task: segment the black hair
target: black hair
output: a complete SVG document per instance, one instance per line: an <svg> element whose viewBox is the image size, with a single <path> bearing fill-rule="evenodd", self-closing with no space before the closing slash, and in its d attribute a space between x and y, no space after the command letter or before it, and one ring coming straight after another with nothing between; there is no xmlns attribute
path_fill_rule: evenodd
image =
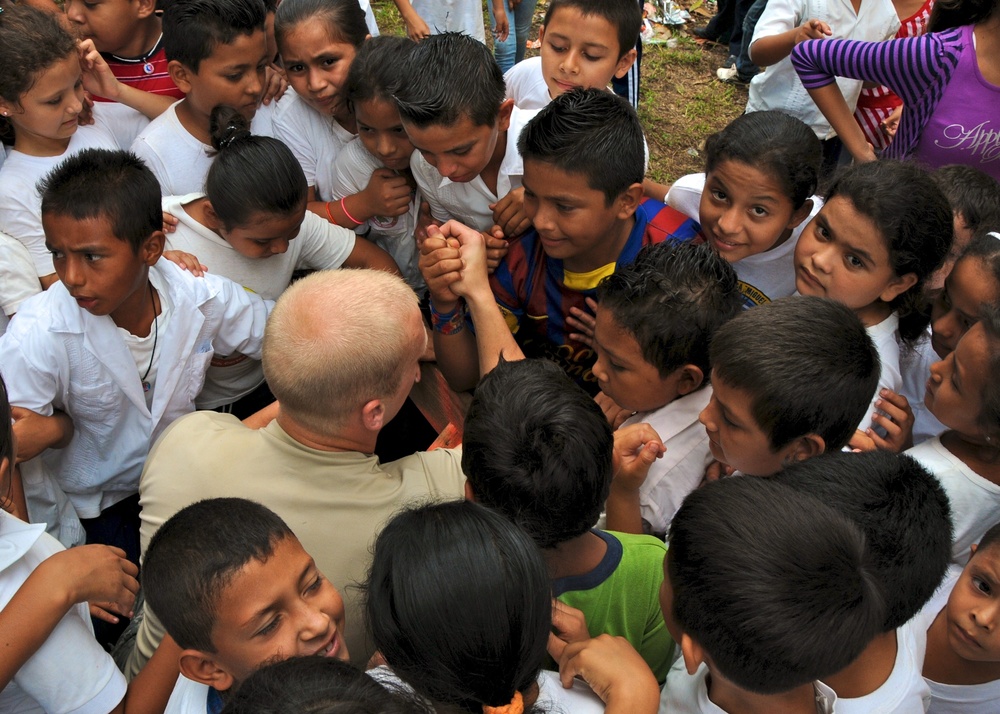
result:
<svg viewBox="0 0 1000 714"><path fill-rule="evenodd" d="M76 53L76 40L62 25L54 13L41 10L25 3L17 3L5 1L0 4L0 67L5 68L0 74L0 98L14 105L19 105L21 97L32 88L40 73L57 62ZM14 141L13 125L9 117L0 117L0 139L6 144L12 145Z"/></svg>
<svg viewBox="0 0 1000 714"><path fill-rule="evenodd" d="M1000 440L1000 380L995 379L995 375L1000 374L1000 302L983 306L980 321L986 332L989 347L988 362L980 412L977 419L978 425L989 438L994 449L998 449Z"/></svg>
<svg viewBox="0 0 1000 714"><path fill-rule="evenodd" d="M597 521L609 492L612 473L613 433L598 404L554 363L539 358L507 362L501 359L497 367L485 375L477 388L465 420L463 442L462 467L478 501L503 513L529 534L540 548L551 548L587 532Z"/></svg>
<svg viewBox="0 0 1000 714"><path fill-rule="evenodd" d="M218 106L213 109L210 120L211 142L218 153L212 162L206 180L206 193L215 212L227 230L247 225L255 214L262 214L286 216L303 208L308 195L308 183L301 166L285 143L270 137L251 135L250 121L232 107Z"/></svg>
<svg viewBox="0 0 1000 714"><path fill-rule="evenodd" d="M575 8L585 17L594 16L602 18L611 24L617 33L618 60L635 47L643 22L643 16L641 6L633 0L550 0L541 26L547 27L555 11L561 8Z"/></svg>
<svg viewBox="0 0 1000 714"><path fill-rule="evenodd" d="M645 171L645 154L642 128L636 112L627 101L611 92L600 89L575 89L560 95L542 109L525 126L518 140L518 149L524 160L535 160L551 164L563 171L585 176L591 189L603 191L608 207L631 185L642 182Z"/></svg>
<svg viewBox="0 0 1000 714"><path fill-rule="evenodd" d="M889 304L899 319L899 332L904 340L911 343L922 335L929 322L928 312L924 308L924 283L943 263L951 247L954 235L952 211L947 199L930 175L912 163L893 160L881 160L851 165L837 175L830 186L826 200L841 197L849 201L855 210L872 221L878 229L888 253L893 274L900 277L912 273L917 277L916 283Z"/></svg>
<svg viewBox="0 0 1000 714"><path fill-rule="evenodd" d="M164 9L162 20L163 44L166 57L171 61L176 60L197 74L201 61L211 56L216 46L230 44L238 37L250 35L265 28L266 14L263 0L170 0Z"/></svg>
<svg viewBox="0 0 1000 714"><path fill-rule="evenodd" d="M982 227L989 226L1000 227L1000 183L994 178L970 166L961 164L954 164L940 167L932 172L931 176L948 200L953 212L961 215L967 227L975 233Z"/></svg>
<svg viewBox="0 0 1000 714"><path fill-rule="evenodd" d="M37 189L41 195L41 214L68 216L77 221L103 218L107 219L115 237L129 244L136 256L144 243L153 233L161 230L163 218L159 183L148 167L131 152L118 150L86 149L64 160L38 183Z"/></svg>
<svg viewBox="0 0 1000 714"><path fill-rule="evenodd" d="M710 371L709 346L716 329L741 311L742 300L736 273L730 264L704 245L666 241L642 249L633 263L618 270L600 283L596 296L602 308L609 311L617 324L636 338L645 361L655 366L663 379L686 363L698 366L707 379Z"/></svg>
<svg viewBox="0 0 1000 714"><path fill-rule="evenodd" d="M1000 542L1000 521L988 529L984 535L979 540L977 546L977 552L980 552L995 545Z"/></svg>
<svg viewBox="0 0 1000 714"><path fill-rule="evenodd" d="M435 125L452 126L466 115L475 126L492 126L496 123L506 92L503 75L492 53L485 44L465 34L454 32L446 32L429 36L418 43L409 54L409 65L404 80L394 96L401 118L406 122L420 128Z"/></svg>
<svg viewBox="0 0 1000 714"><path fill-rule="evenodd" d="M291 657L262 667L250 675L229 699L221 714L357 714L427 714L427 709L401 691L393 691L358 669L338 659L318 656Z"/></svg>
<svg viewBox="0 0 1000 714"><path fill-rule="evenodd" d="M362 101L376 99L393 103L393 97L401 86L409 64L409 54L415 45L408 37L383 35L363 43L358 50L349 70L344 89L348 101L353 104Z"/></svg>
<svg viewBox="0 0 1000 714"><path fill-rule="evenodd" d="M473 502L457 501L410 508L395 516L376 538L366 589L366 619L374 645L397 676L431 703L470 712L483 712L483 706L505 706L534 683L544 661L551 622L550 585L546 565L532 540L505 517Z"/></svg>
<svg viewBox="0 0 1000 714"><path fill-rule="evenodd" d="M0 461L8 459L8 471L0 485L0 490L5 494L0 501L0 507L6 508L10 503L13 483L12 476L16 456L14 448L12 421L12 413L6 386L1 374L0 377Z"/></svg>
<svg viewBox="0 0 1000 714"><path fill-rule="evenodd" d="M166 630L182 649L192 648L211 653L216 651L211 637L220 595L240 570L251 560L266 561L274 553L275 545L294 534L279 516L263 505L241 498L215 498L199 501L180 510L166 521L153 536L147 549L141 573L142 589L149 607L156 612Z"/></svg>
<svg viewBox="0 0 1000 714"><path fill-rule="evenodd" d="M864 532L872 558L872 565L882 584L885 595L885 616L880 631L891 632L910 620L926 603L942 580L951 558L952 530L951 510L948 498L937 479L912 458L883 451L863 453L831 452L790 465L771 478L790 487L813 496L853 520Z"/></svg>
<svg viewBox="0 0 1000 714"><path fill-rule="evenodd" d="M275 18L275 37L280 49L288 32L301 23L307 21L311 23L322 22L331 39L342 41L357 47L362 45L369 33L364 11L356 0L281 0Z"/></svg>
<svg viewBox="0 0 1000 714"><path fill-rule="evenodd" d="M750 411L756 423L769 437L775 452L803 435L816 434L823 438L827 450L841 449L846 444L866 414L877 388L881 367L877 350L856 314L841 304L817 297L789 297L742 312L719 329L711 343L710 356L714 378L748 393L752 401Z"/></svg>
<svg viewBox="0 0 1000 714"><path fill-rule="evenodd" d="M720 131L708 137L705 144L706 161L705 168L706 174L710 173L723 162L732 161L750 166L777 181L795 209L799 209L817 190L822 153L821 143L812 130L800 120L777 110L743 113Z"/></svg>
<svg viewBox="0 0 1000 714"><path fill-rule="evenodd" d="M991 18L1000 6L999 0L938 0L933 7L928 24L927 32L939 32L949 29L966 25L981 23Z"/></svg>
<svg viewBox="0 0 1000 714"><path fill-rule="evenodd" d="M956 262L969 258L974 258L984 266L995 282L996 287L1000 288L1000 221L994 224L982 227L960 254Z"/></svg>
<svg viewBox="0 0 1000 714"><path fill-rule="evenodd" d="M668 581L673 593L673 615L679 627L702 647L719 674L743 689L762 694L777 694L836 673L852 662L878 633L884 614L882 594L861 531L848 519L816 498L769 479L739 478L712 482L688 495L671 523L667 556Z"/></svg>

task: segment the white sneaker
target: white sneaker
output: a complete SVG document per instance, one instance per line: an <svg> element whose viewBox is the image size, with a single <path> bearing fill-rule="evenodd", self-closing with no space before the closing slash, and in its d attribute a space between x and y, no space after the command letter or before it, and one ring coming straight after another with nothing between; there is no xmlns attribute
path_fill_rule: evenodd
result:
<svg viewBox="0 0 1000 714"><path fill-rule="evenodd" d="M740 77L735 66L716 69L716 75L719 81L736 84L749 84Z"/></svg>

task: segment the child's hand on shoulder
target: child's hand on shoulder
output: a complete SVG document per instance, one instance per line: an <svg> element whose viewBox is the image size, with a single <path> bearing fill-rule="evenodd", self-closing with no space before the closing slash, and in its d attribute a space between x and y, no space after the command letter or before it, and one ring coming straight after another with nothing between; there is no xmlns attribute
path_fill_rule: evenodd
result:
<svg viewBox="0 0 1000 714"><path fill-rule="evenodd" d="M707 466L701 485L719 480L731 476L735 473L735 469L727 464L713 459Z"/></svg>
<svg viewBox="0 0 1000 714"><path fill-rule="evenodd" d="M113 623L119 622L117 615L130 617L139 585L137 580L138 568L126 559L124 551L115 547L103 545L83 545L56 553L41 563L34 573L51 583L51 591L61 593L67 610L77 603L88 602L92 616Z"/></svg>
<svg viewBox="0 0 1000 714"><path fill-rule="evenodd" d="M797 30L794 41L796 45L804 41L814 39L822 39L832 35L832 30L828 24L820 20L814 19L809 19L796 29Z"/></svg>
<svg viewBox="0 0 1000 714"><path fill-rule="evenodd" d="M613 475L612 488L628 491L637 491L643 484L653 463L665 453L666 449L656 431L648 423L640 423L618 429L614 434L613 467Z"/></svg>
<svg viewBox="0 0 1000 714"><path fill-rule="evenodd" d="M602 391L595 396L595 401L601 408L613 431L617 431L625 421L635 413L625 409L619 405L610 397Z"/></svg>
<svg viewBox="0 0 1000 714"><path fill-rule="evenodd" d="M578 332L569 333L570 339L575 340L590 347L594 347L594 333L596 322L596 310L597 304L594 299L587 297L585 303L590 310L590 313L576 307L570 308L570 314L567 318L567 323ZM613 429L619 426L612 423Z"/></svg>
<svg viewBox="0 0 1000 714"><path fill-rule="evenodd" d="M274 101L279 101L289 86L285 75L282 69L270 63L265 70L265 76L264 87L261 101L262 105L267 105Z"/></svg>
<svg viewBox="0 0 1000 714"><path fill-rule="evenodd" d="M873 429L868 429L866 433L872 440L878 449L899 453L913 446L913 429L915 422L915 417L906 397L884 387L879 394L879 398L875 403L875 407L879 410L873 414L872 422L886 430L886 437L882 437Z"/></svg>
<svg viewBox="0 0 1000 714"><path fill-rule="evenodd" d="M453 289L453 284L461 280L464 264L460 250L460 244L457 239L445 237L437 225L432 225L428 227L428 234L421 244L421 253L418 263L419 270L425 281L434 307L441 312L450 312L461 298Z"/></svg>
<svg viewBox="0 0 1000 714"><path fill-rule="evenodd" d="M560 678L563 687L570 688L575 677L580 676L605 703L607 714L654 714L658 711L660 690L655 677L649 667L631 644L624 638L604 634L584 642L561 644L557 637L554 648L558 653L549 651L558 662Z"/></svg>
<svg viewBox="0 0 1000 714"><path fill-rule="evenodd" d="M502 260L507 255L509 245L504 236L504 232L500 226L494 225L490 232L485 232L481 234L483 238L486 251L486 260L487 274L492 274Z"/></svg>
<svg viewBox="0 0 1000 714"><path fill-rule="evenodd" d="M504 235L508 238L513 238L521 235L531 228L531 222L524 209L524 190L522 186L508 192L508 194L490 207L493 212L494 222L502 228Z"/></svg>
<svg viewBox="0 0 1000 714"><path fill-rule="evenodd" d="M550 654L556 661L566 644L586 641L591 638L587 625L585 616L582 611L553 598L552 603L552 631L549 635L549 642L547 649Z"/></svg>
<svg viewBox="0 0 1000 714"><path fill-rule="evenodd" d="M405 177L398 174L391 169L380 167L372 172L368 185L361 192L365 207L366 218L377 216L395 217L405 214L409 211L412 194L410 187Z"/></svg>
<svg viewBox="0 0 1000 714"><path fill-rule="evenodd" d="M183 251L175 250L163 251L162 257L167 260L176 264L183 270L190 272L194 277L203 277L208 270L207 266L201 264L198 258L192 254Z"/></svg>

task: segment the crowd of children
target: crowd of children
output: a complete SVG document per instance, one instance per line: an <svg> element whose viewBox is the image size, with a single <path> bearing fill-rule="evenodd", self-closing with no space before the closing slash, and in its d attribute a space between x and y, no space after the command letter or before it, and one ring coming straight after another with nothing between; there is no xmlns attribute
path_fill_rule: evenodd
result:
<svg viewBox="0 0 1000 714"><path fill-rule="evenodd" d="M662 187L645 179L650 153L638 114L608 86L635 68L642 11L635 0L550 0L539 34L540 57L520 62L534 2L491 2L495 56L485 44L480 3L397 3L409 37L379 36L368 4L350 0L107 0L0 3L0 476L0 712L484 712L952 714L1000 711L1000 195L995 118L1000 82L997 0L915 2L772 0L742 42L764 71L752 79L748 112L705 140L705 170ZM408 429L406 402L431 360L452 390L475 390L443 446L380 461L386 443ZM877 162L866 137L888 118L890 89L905 106L897 133ZM863 80L884 83L867 106L887 110L865 125L852 118Z"/></svg>

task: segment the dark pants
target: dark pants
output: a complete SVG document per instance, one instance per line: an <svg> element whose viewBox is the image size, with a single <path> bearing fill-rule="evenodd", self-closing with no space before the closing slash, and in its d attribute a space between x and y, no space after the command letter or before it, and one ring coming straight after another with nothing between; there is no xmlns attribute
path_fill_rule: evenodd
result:
<svg viewBox="0 0 1000 714"><path fill-rule="evenodd" d="M137 494L120 501L102 511L99 517L80 520L86 533L86 544L102 544L118 547L125 551L126 557L138 567L140 554L139 526L140 522L139 496ZM105 648L110 649L127 626L129 621L122 617L117 625L93 618L95 637Z"/></svg>
<svg viewBox="0 0 1000 714"><path fill-rule="evenodd" d="M759 72L759 67L751 61L749 51L756 25L767 4L767 0L749 0L750 2L742 21L741 34L741 43L735 54L737 61L736 67L740 78L748 81ZM744 3L748 0L740 0ZM730 52L733 53L731 45Z"/></svg>

